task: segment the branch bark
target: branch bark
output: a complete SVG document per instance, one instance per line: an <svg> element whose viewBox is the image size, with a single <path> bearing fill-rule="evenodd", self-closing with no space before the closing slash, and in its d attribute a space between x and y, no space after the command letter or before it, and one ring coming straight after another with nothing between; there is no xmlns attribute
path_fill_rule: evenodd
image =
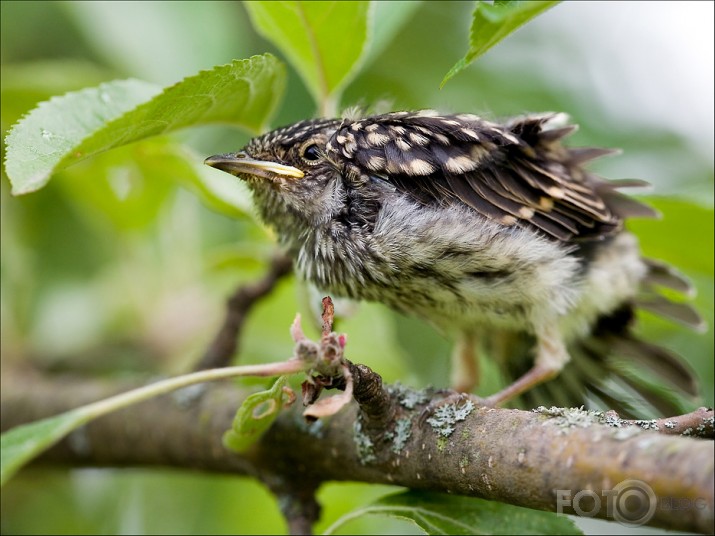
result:
<svg viewBox="0 0 715 536"><path fill-rule="evenodd" d="M569 490L571 498L583 489L605 499L596 517L609 518L606 498L618 484L629 479L641 481L650 487L658 500L649 525L704 533L713 532L713 441L661 434L638 426L609 426L602 415L576 410L544 410L537 412L476 407L469 398L446 402L425 419L424 410L439 394L396 387L383 389L379 376L366 367L352 365L350 370L355 380L355 401L333 417L308 425L296 406L285 412L259 442L243 455L232 454L221 445L222 433L230 427L236 409L248 393L226 383L213 384L196 398L181 392L149 401L94 421L53 448L41 459L46 462L85 466L157 465L253 475L299 503L292 530L303 531L318 513L311 492L326 480L349 480L389 484L486 498L537 509L555 511L565 495L558 490ZM72 378L52 378L16 370L4 371L2 391L2 430L66 410L127 389L129 385ZM713 412L703 409L687 418L712 434ZM295 482L310 493L297 496ZM672 504L691 506L684 509L673 509ZM575 512L567 506L564 513Z"/></svg>

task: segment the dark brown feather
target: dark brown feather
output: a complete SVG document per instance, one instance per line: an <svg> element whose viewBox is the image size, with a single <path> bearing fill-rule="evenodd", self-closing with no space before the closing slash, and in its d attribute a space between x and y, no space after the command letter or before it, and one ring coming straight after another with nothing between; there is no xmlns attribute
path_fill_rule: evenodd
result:
<svg viewBox="0 0 715 536"><path fill-rule="evenodd" d="M628 358L630 362L635 362L646 370L655 373L663 381L693 396L697 395L698 391L692 370L685 366L682 359L665 349L638 339L631 335L614 338L610 340L610 350L616 354Z"/></svg>
<svg viewBox="0 0 715 536"><path fill-rule="evenodd" d="M684 303L673 302L661 295L653 295L646 298L640 298L635 302L639 307L677 322L688 327L701 331L706 328L705 322L691 305Z"/></svg>
<svg viewBox="0 0 715 536"><path fill-rule="evenodd" d="M606 181L604 186L613 188L614 189L626 188L637 187L651 187L650 183L646 181L641 179L631 178L626 178L624 179L611 179Z"/></svg>
<svg viewBox="0 0 715 536"><path fill-rule="evenodd" d="M573 221L554 211L551 212L535 213L531 220L538 228L546 230L549 234L558 238L563 241L569 241L575 236L579 234L579 228Z"/></svg>
<svg viewBox="0 0 715 536"><path fill-rule="evenodd" d="M616 191L610 191L605 189L601 191L601 196L607 204L610 211L615 215L622 219L633 217L638 218L660 218L661 214L658 211L647 205Z"/></svg>
<svg viewBox="0 0 715 536"><path fill-rule="evenodd" d="M622 229L622 218L633 215L652 215L654 211L616 192L617 184L612 184L589 173L580 167L581 163L613 151L593 148L564 149L559 141L575 130L573 126L550 128L557 114L546 114L515 119L506 125L498 125L471 115L437 115L433 112L402 112L344 122L331 138L328 150L331 159L348 167L357 167L361 173L379 175L423 203L463 203L486 217L502 224L528 227L560 241L600 239ZM345 144L356 143L361 149L348 158Z"/></svg>
<svg viewBox="0 0 715 536"><path fill-rule="evenodd" d="M503 221L508 214L503 210L484 197L467 181L462 177L456 177L452 175L446 175L447 184L453 194L465 204L473 208L484 216L497 221Z"/></svg>
<svg viewBox="0 0 715 536"><path fill-rule="evenodd" d="M689 295L693 294L693 288L687 278L665 263L652 259L644 258L643 260L649 269L644 279L644 283L648 284L661 286L667 288Z"/></svg>
<svg viewBox="0 0 715 536"><path fill-rule="evenodd" d="M568 150L569 156L569 162L573 165L581 165L587 162L601 157L619 154L622 151L615 149L584 147L579 147L577 148L571 148Z"/></svg>

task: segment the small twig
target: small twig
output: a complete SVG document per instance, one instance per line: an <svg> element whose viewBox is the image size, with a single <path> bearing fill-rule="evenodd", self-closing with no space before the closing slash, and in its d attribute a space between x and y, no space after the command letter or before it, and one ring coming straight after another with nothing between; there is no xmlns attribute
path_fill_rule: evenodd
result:
<svg viewBox="0 0 715 536"><path fill-rule="evenodd" d="M304 405L308 406L303 415L309 421L334 414L351 401L353 394L353 380L350 368L350 363L344 358L344 351L347 339L345 335L332 332L334 313L334 307L330 297L324 297L322 301L323 308L322 319L322 335L319 343L311 342L303 333L300 321L300 315L297 315L291 327L291 335L296 343L294 354L299 359L315 363L308 377L302 384L302 396ZM317 400L324 388L336 388L342 390L341 394Z"/></svg>
<svg viewBox="0 0 715 536"><path fill-rule="evenodd" d="M313 534L312 526L319 519L320 507L319 503L315 500L314 493L310 497L298 496L287 496L279 497L282 506L281 510L286 520L288 527L288 533L291 535L309 535Z"/></svg>
<svg viewBox="0 0 715 536"><path fill-rule="evenodd" d="M227 311L223 324L194 370L202 370L227 366L238 350L238 343L241 329L249 311L257 301L270 293L280 279L291 272L292 260L284 254L278 254L273 259L267 274L257 282L239 287L229 299L227 303Z"/></svg>
<svg viewBox="0 0 715 536"><path fill-rule="evenodd" d="M282 514L287 523L288 535L313 535L313 524L318 521L321 511L320 505L316 499L315 494L319 485L317 482L295 482L280 476L268 474L258 476L276 497Z"/></svg>

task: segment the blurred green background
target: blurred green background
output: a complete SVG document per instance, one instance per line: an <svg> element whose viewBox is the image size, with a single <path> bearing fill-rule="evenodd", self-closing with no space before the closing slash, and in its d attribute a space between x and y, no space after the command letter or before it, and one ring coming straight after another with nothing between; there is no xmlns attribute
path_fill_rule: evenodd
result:
<svg viewBox="0 0 715 536"><path fill-rule="evenodd" d="M564 2L524 27L439 90L442 77L467 49L472 2L380 2L373 6L375 23L390 19L401 27L381 51L368 55L354 81L346 89L342 104L394 109L433 107L444 111L471 112L494 118L534 111L566 111L581 128L571 143L623 148L624 155L595 163L593 168L609 178L643 177L655 185L650 198L665 214L665 222L639 221L632 224L648 254L678 266L697 283L697 307L713 326L713 3ZM260 277L274 248L271 236L250 215L233 219L214 211L164 169L151 165L151 152L140 144L112 151L64 171L39 192L12 198L6 176L0 181L2 360L31 359L45 369L108 376L182 372L198 357L221 321L225 297L239 284ZM166 86L202 69L266 51L281 54L253 30L243 6L237 2L1 2L2 135L40 100L112 79L134 77ZM0 527L3 533L279 533L285 531L276 504L260 485L247 479L153 470L29 470L20 474L2 492ZM349 358L377 369L388 382L400 381L411 386L447 385L450 344L418 322L394 314L377 304L364 304L338 327L349 334ZM291 277L258 306L245 327L240 358L242 364L285 359L293 351L288 329L296 310L309 315L306 293ZM713 333L694 334L653 318L644 318L644 334L684 355L700 374L705 403L713 405ZM325 511L318 532L342 514L392 489L382 486L331 483L320 492ZM219 126L190 129L177 138L203 156L237 149L250 137L247 133ZM314 115L314 101L290 66L288 88L273 127ZM345 531L403 533L417 530L404 522L364 519L350 523ZM488 393L496 384L488 382L481 388Z"/></svg>

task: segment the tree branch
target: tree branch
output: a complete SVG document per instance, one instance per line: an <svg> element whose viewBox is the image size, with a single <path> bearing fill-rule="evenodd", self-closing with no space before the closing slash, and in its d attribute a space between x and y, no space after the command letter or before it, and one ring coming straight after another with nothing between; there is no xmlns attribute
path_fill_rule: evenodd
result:
<svg viewBox="0 0 715 536"><path fill-rule="evenodd" d="M241 456L226 450L220 441L224 431L230 428L235 411L247 393L228 383L214 384L199 397L187 397L181 392L149 401L96 420L67 438L42 457L47 462L84 466L155 465L238 473L258 477L281 495L290 496L285 514L294 532L303 532L319 513L312 494L322 481L347 480L390 484L481 497L536 509L556 511L567 489L571 498L584 489L605 499L596 516L608 519L607 498L620 482L637 479L651 488L658 502L648 524L673 529L707 533L713 531L713 441L657 433L638 426L609 426L604 415L580 410L545 410L532 412L478 407L468 398L441 406L426 420L422 412L439 395L431 391L415 391L400 387L384 388L378 375L362 365L351 365L357 403L352 403L333 417L307 425L296 406L285 412L258 443ZM8 428L57 413L126 389L130 386L83 379L45 377L15 370L2 374L2 429ZM713 411L699 410L688 417L694 427L712 428ZM673 509L671 504L688 504L691 508ZM296 484L309 495L295 495ZM570 503L562 510L573 514Z"/></svg>
<svg viewBox="0 0 715 536"><path fill-rule="evenodd" d="M238 342L242 326L249 311L258 300L270 293L280 279L291 272L292 262L290 258L284 254L278 253L272 260L267 274L260 280L255 283L239 287L228 300L226 314L223 324L200 360L193 370L202 370L227 366L238 349Z"/></svg>

